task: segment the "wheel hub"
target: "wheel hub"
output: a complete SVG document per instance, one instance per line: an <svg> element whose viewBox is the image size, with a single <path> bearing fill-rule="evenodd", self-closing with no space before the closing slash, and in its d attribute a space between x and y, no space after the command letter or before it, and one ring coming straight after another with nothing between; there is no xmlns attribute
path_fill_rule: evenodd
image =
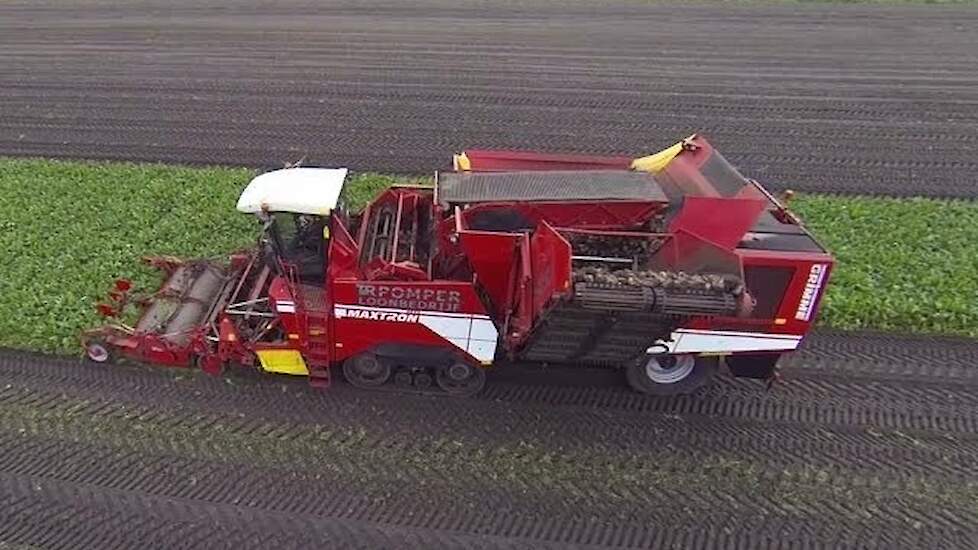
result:
<svg viewBox="0 0 978 550"><path fill-rule="evenodd" d="M109 352L107 348L100 343L90 343L86 348L87 356L93 361L101 363L107 361L109 357Z"/></svg>
<svg viewBox="0 0 978 550"><path fill-rule="evenodd" d="M433 383L432 377L426 372L420 372L415 375L414 380L414 384L419 388L425 389L431 387Z"/></svg>
<svg viewBox="0 0 978 550"><path fill-rule="evenodd" d="M460 362L441 368L436 371L436 381L439 387L446 392L455 395L473 395L479 392L485 384L485 373L484 369L477 368L467 364Z"/></svg>
<svg viewBox="0 0 978 550"><path fill-rule="evenodd" d="M448 370L449 377L454 381L463 381L470 377L472 369L469 365L458 363L451 366Z"/></svg>
<svg viewBox="0 0 978 550"><path fill-rule="evenodd" d="M399 386L406 387L410 386L412 383L412 377L410 372L406 369L402 369L395 374L394 379L394 383Z"/></svg>
<svg viewBox="0 0 978 550"><path fill-rule="evenodd" d="M354 358L344 363L344 372L350 382L357 386L373 388L384 384L391 375L391 366L378 358L371 355L363 355Z"/></svg>
<svg viewBox="0 0 978 550"><path fill-rule="evenodd" d="M647 377L652 381L659 384L670 384L678 382L682 380L691 374L695 365L695 358L691 355L672 356L652 356L647 359L644 370Z"/></svg>

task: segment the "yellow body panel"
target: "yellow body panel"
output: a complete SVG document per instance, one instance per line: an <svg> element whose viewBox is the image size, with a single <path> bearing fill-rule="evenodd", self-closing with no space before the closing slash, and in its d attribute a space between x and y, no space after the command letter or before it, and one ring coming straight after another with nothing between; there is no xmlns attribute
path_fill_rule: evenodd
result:
<svg viewBox="0 0 978 550"><path fill-rule="evenodd" d="M471 171L471 163L465 153L460 154L456 154L453 158L454 168L457 171Z"/></svg>
<svg viewBox="0 0 978 550"><path fill-rule="evenodd" d="M296 350L261 350L256 352L259 358L263 371L277 373L295 375L308 375L308 370L300 352Z"/></svg>
<svg viewBox="0 0 978 550"><path fill-rule="evenodd" d="M684 150L684 142L680 142L655 154L635 159L632 161L631 168L638 171L646 171L656 173L665 168L674 157Z"/></svg>

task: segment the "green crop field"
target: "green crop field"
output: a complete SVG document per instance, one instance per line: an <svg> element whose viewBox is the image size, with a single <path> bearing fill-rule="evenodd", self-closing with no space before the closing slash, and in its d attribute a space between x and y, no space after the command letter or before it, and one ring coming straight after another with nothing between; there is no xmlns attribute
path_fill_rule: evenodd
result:
<svg viewBox="0 0 978 550"><path fill-rule="evenodd" d="M76 352L78 332L99 322L93 307L116 277L127 276L145 288L160 283L154 271L138 263L143 254L169 254L183 256L218 256L253 243L259 229L254 219L233 210L238 194L254 172L231 168L194 168L146 164L74 162L0 158L0 248L6 256L0 279L0 346L64 353ZM978 203L932 200L818 196L801 196L792 205L840 261L822 308L820 322L831 327L927 332L978 336ZM345 197L351 206L359 206L397 178L376 174L353 175Z"/></svg>

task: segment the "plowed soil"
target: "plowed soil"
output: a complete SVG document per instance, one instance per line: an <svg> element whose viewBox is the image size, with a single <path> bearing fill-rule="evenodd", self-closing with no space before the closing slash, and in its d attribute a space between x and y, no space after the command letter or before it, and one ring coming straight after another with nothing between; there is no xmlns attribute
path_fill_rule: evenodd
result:
<svg viewBox="0 0 978 550"><path fill-rule="evenodd" d="M483 2L448 0L317 2L294 0L273 3L159 0L122 8L95 0L13 0L0 5L0 154L258 165L276 165L295 160L373 170L426 173L449 164L450 154L464 148L493 147L634 154L658 150L693 132L703 132L750 175L773 187L829 192L974 197L978 134L978 10L969 7L797 5L765 6L677 6L671 3L582 1Z"/></svg>
<svg viewBox="0 0 978 550"><path fill-rule="evenodd" d="M564 548L573 546L803 548L969 548L978 534L978 369L978 348L970 341L820 334L786 365L785 382L767 392L759 383L725 378L700 395L656 400L629 392L601 372L536 371L523 367L496 371L485 394L472 400L362 392L339 382L326 392L312 389L300 380L240 373L221 380L187 371L137 366L107 366L9 351L0 359L0 541L47 547L173 547Z"/></svg>
<svg viewBox="0 0 978 550"><path fill-rule="evenodd" d="M303 381L240 372L222 380L187 371L135 366L107 366L20 352L0 352L0 548L554 548L593 547L708 548L974 548L978 527L978 348L972 341L822 333L786 364L784 383L767 392L757 383L721 377L711 389L693 396L656 400L628 392L605 372L500 368L483 395L470 400L364 393L339 382L328 391L311 390ZM830 192L974 197L978 113L978 10L924 6L693 6L565 1L479 3L462 1L275 3L169 0L120 9L100 0L13 1L0 5L0 154L264 165L296 160L396 172L429 172L462 147L511 147L628 154L657 149L693 131L705 131L728 157L771 186Z"/></svg>

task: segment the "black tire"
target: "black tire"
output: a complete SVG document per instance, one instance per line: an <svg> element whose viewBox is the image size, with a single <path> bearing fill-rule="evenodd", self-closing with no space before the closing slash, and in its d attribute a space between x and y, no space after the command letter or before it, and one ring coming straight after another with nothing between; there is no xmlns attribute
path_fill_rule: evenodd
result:
<svg viewBox="0 0 978 550"><path fill-rule="evenodd" d="M452 395L466 397L476 395L484 388L486 377L484 368L475 366L462 362L455 362L443 367L438 368L436 372L436 381L439 387L445 392Z"/></svg>
<svg viewBox="0 0 978 550"><path fill-rule="evenodd" d="M373 389L383 385L390 379L392 371L390 363L372 353L362 353L346 360L343 364L344 377L354 386L367 389Z"/></svg>
<svg viewBox="0 0 978 550"><path fill-rule="evenodd" d="M691 355L667 355L658 354L644 356L625 366L625 376L630 387L638 392L650 395L665 396L689 394L707 385L717 370L720 361L715 357L698 357Z"/></svg>

